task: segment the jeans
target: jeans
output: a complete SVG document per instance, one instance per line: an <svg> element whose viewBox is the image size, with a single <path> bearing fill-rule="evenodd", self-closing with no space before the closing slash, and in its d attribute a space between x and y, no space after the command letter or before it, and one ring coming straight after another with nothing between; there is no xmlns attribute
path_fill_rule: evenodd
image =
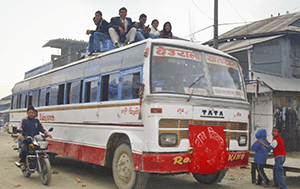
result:
<svg viewBox="0 0 300 189"><path fill-rule="evenodd" d="M96 50L100 50L100 41L105 41L103 40L109 39L109 36L101 32L95 32L91 34L89 41L88 50L87 48L88 52L94 52Z"/></svg>
<svg viewBox="0 0 300 189"><path fill-rule="evenodd" d="M142 32L141 31L137 31L136 34L135 39L136 43L137 41L141 41L146 39Z"/></svg>
<svg viewBox="0 0 300 189"><path fill-rule="evenodd" d="M257 164L258 166L258 170L257 168L258 172L258 183L262 183L262 179L263 180L268 184L270 183L270 181L264 171L264 164Z"/></svg>
<svg viewBox="0 0 300 189"><path fill-rule="evenodd" d="M273 169L273 176L274 184L279 186L281 189L285 189L287 188L286 185L284 175L283 163L285 162L286 158L286 156L279 156L275 157L275 163Z"/></svg>

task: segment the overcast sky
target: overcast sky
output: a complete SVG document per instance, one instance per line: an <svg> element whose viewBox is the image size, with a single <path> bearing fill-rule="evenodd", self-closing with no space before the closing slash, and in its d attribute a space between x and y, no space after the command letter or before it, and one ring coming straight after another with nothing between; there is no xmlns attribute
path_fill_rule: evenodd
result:
<svg viewBox="0 0 300 189"><path fill-rule="evenodd" d="M95 29L92 19L96 10L101 10L103 14L103 18L109 22L111 17L117 16L119 8L125 6L128 10L128 17L131 17L133 21L137 21L140 14L145 13L148 17L147 24L151 24L152 19L158 19L160 22L159 29L162 29L163 22L170 21L172 25L172 32L176 36L188 39L189 34L200 30L207 27L209 28L195 35L195 40L199 42L205 42L213 37L213 27L208 27L213 25L213 20L214 0L105 0L16 0L12 1L8 0L0 0L0 60L1 64L0 81L0 99L5 96L9 95L14 84L24 78L24 72L50 61L51 54L57 54L59 50L48 48L41 48L48 40L60 38L65 38L88 41L89 37L84 33L88 29ZM243 0L219 0L219 24L232 23L232 24L219 27L219 35L241 24L268 18L272 15L284 14L288 11L291 13L300 11L300 0L253 0L249 1Z"/></svg>

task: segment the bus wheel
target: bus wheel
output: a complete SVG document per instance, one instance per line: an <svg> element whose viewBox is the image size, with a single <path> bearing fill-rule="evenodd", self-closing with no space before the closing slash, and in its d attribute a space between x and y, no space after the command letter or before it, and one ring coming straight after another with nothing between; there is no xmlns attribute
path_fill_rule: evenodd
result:
<svg viewBox="0 0 300 189"><path fill-rule="evenodd" d="M141 188L141 189L146 187L149 175L146 173L142 173L134 170L133 165L133 161L131 149L128 143L122 143L120 144L119 144L115 151L112 164L113 176L115 183L119 189L132 189Z"/></svg>
<svg viewBox="0 0 300 189"><path fill-rule="evenodd" d="M224 169L220 171L215 173L206 175L198 174L193 174L194 178L200 183L205 184L214 184L221 181L224 177L226 173L226 171L228 170Z"/></svg>

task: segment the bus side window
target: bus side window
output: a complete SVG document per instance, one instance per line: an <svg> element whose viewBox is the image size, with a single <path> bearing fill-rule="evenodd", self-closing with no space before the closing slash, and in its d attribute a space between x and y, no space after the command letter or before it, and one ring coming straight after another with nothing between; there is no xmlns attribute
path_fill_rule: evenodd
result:
<svg viewBox="0 0 300 189"><path fill-rule="evenodd" d="M33 92L29 92L28 101L28 106L32 106L32 100Z"/></svg>
<svg viewBox="0 0 300 189"><path fill-rule="evenodd" d="M54 85L52 86L51 86L50 101L50 105L57 105L58 103L58 91L59 87L58 85Z"/></svg>
<svg viewBox="0 0 300 189"><path fill-rule="evenodd" d="M111 74L109 78L108 96L108 100L118 100L118 94L119 78L119 73L115 73L117 74Z"/></svg>
<svg viewBox="0 0 300 189"><path fill-rule="evenodd" d="M39 99L39 107L44 106L45 106L46 98L46 88L42 88L44 89L40 89L39 96L40 96Z"/></svg>
<svg viewBox="0 0 300 189"><path fill-rule="evenodd" d="M49 86L46 91L45 102L45 106L49 106L50 104L50 93L51 89Z"/></svg>
<svg viewBox="0 0 300 189"><path fill-rule="evenodd" d="M21 107L22 101L22 94L19 94L19 98L18 109L22 108Z"/></svg>
<svg viewBox="0 0 300 189"><path fill-rule="evenodd" d="M14 109L14 100L15 96L13 95L11 99L11 109Z"/></svg>
<svg viewBox="0 0 300 189"><path fill-rule="evenodd" d="M38 96L37 99L38 97L37 103L38 108L40 105L40 99L41 93L41 89L39 89L38 92Z"/></svg>
<svg viewBox="0 0 300 189"><path fill-rule="evenodd" d="M24 104L25 102L25 108L27 108L28 102L28 93L26 93L25 99Z"/></svg>
<svg viewBox="0 0 300 189"><path fill-rule="evenodd" d="M59 85L58 89L57 104L59 105L64 104L64 90L65 84L60 84L62 85Z"/></svg>
<svg viewBox="0 0 300 189"><path fill-rule="evenodd" d="M132 74L124 75L122 78L122 90L121 99L131 99L138 98L139 96L139 91L140 77L140 73L136 73Z"/></svg>
<svg viewBox="0 0 300 189"><path fill-rule="evenodd" d="M66 91L65 100L65 104L70 104L70 100L71 88L71 83L67 83L66 86Z"/></svg>
<svg viewBox="0 0 300 189"><path fill-rule="evenodd" d="M90 102L90 96L91 86L91 82L86 82L85 85L85 98L84 102Z"/></svg>
<svg viewBox="0 0 300 189"><path fill-rule="evenodd" d="M74 81L71 83L69 83L70 85L70 95L69 93L70 98L70 103L72 104L77 103L81 103L82 101L82 95L83 81L79 80L80 81ZM67 85L67 91L68 91L68 84ZM68 92L65 93L69 94L68 93ZM67 101L66 102L67 104Z"/></svg>
<svg viewBox="0 0 300 189"><path fill-rule="evenodd" d="M101 97L100 101L107 101L108 99L108 87L109 79L109 75L104 75L106 76L102 76L101 83Z"/></svg>

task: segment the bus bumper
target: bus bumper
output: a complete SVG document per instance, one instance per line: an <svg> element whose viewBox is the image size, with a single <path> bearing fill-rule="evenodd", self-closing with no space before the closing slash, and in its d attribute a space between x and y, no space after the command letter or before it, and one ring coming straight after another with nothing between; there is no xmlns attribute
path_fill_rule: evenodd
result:
<svg viewBox="0 0 300 189"><path fill-rule="evenodd" d="M155 173L169 174L176 173L198 173L194 171L196 165L192 164L193 159L191 155L184 153L179 153L177 154L143 154L142 157L142 163L141 170L142 172ZM240 152L228 152L227 160L225 162L224 167L220 167L220 169L226 169L236 167L243 167L247 166L248 163L249 153L248 151L244 151Z"/></svg>

